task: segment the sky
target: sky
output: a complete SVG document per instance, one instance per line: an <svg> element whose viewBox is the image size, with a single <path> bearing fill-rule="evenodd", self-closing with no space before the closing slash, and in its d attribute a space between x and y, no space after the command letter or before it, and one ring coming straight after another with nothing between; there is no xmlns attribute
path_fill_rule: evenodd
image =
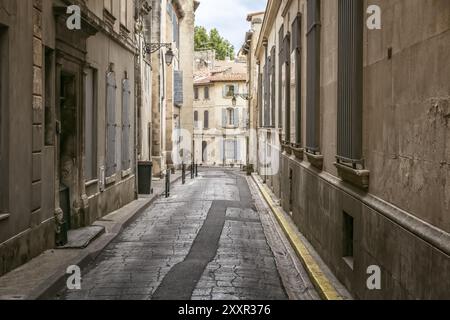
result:
<svg viewBox="0 0 450 320"><path fill-rule="evenodd" d="M213 28L217 28L222 37L228 40L234 45L236 54L238 52L244 42L245 34L250 28L250 24L246 20L247 14L252 12L265 11L267 0L200 0L200 5L196 13L196 26L204 26L208 31Z"/></svg>

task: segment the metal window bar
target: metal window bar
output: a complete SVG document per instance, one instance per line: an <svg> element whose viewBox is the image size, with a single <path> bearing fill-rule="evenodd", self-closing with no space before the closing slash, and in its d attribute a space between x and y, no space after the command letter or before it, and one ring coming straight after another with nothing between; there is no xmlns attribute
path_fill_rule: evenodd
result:
<svg viewBox="0 0 450 320"><path fill-rule="evenodd" d="M307 102L306 111L307 109L306 134L306 148L308 152L317 153L320 151L320 96L320 33L321 29L320 18L320 0L308 0L307 5L307 24L308 28L307 35Z"/></svg>
<svg viewBox="0 0 450 320"><path fill-rule="evenodd" d="M355 168L357 164L365 165L362 156L362 114L363 92L363 42L364 14L363 3L358 0L339 0L338 55L338 97L337 134L338 138L337 145L337 161L352 164Z"/></svg>

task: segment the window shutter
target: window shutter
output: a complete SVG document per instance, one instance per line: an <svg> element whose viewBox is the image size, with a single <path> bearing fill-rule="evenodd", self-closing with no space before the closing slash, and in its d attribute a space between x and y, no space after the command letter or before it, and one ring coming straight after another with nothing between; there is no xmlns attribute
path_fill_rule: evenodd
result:
<svg viewBox="0 0 450 320"><path fill-rule="evenodd" d="M131 96L130 83L128 79L124 79L122 83L122 170L126 170L131 168L130 145L131 122L130 121L130 100Z"/></svg>
<svg viewBox="0 0 450 320"><path fill-rule="evenodd" d="M241 157L240 142L240 140L237 140L236 143L236 151L235 156L236 154L236 160L239 161Z"/></svg>
<svg viewBox="0 0 450 320"><path fill-rule="evenodd" d="M223 87L223 97L227 97L227 87L225 84Z"/></svg>
<svg viewBox="0 0 450 320"><path fill-rule="evenodd" d="M307 134L306 139L306 147L309 152L320 152L319 138L320 122L320 107L319 103L320 93L320 17L320 0L308 0L307 5L307 80L306 84L307 88L307 113L306 130Z"/></svg>
<svg viewBox="0 0 450 320"><path fill-rule="evenodd" d="M174 104L179 107L183 105L184 100L183 93L183 71L174 71ZM197 90L197 94L198 96L198 92Z"/></svg>
<svg viewBox="0 0 450 320"><path fill-rule="evenodd" d="M282 87L283 89L282 77L283 71L282 73L283 61L284 61L283 54L283 48L284 30L284 26L282 25L279 31L279 40L278 47L279 45L278 64L278 78L279 76L278 83L278 127L280 130L283 126L283 109L282 111L283 100Z"/></svg>
<svg viewBox="0 0 450 320"><path fill-rule="evenodd" d="M338 159L345 162L358 163L362 163L362 115L363 93L363 19L364 11L362 2L358 0L339 0L339 16L338 41L339 45L338 52L338 117L337 130L338 136L337 151Z"/></svg>
<svg viewBox="0 0 450 320"><path fill-rule="evenodd" d="M234 93L235 95L239 94L239 84L234 84Z"/></svg>
<svg viewBox="0 0 450 320"><path fill-rule="evenodd" d="M209 113L210 112L206 111L204 113L204 128L207 129L209 128Z"/></svg>
<svg viewBox="0 0 450 320"><path fill-rule="evenodd" d="M235 109L233 113L234 121L233 119L234 126L238 127L239 125L239 109Z"/></svg>
<svg viewBox="0 0 450 320"><path fill-rule="evenodd" d="M224 129L227 125L227 111L226 109L222 109L222 127L224 127Z"/></svg>
<svg viewBox="0 0 450 320"><path fill-rule="evenodd" d="M107 75L107 97L106 101L107 115L107 134L106 157L106 176L109 177L115 174L117 169L116 158L116 116L115 112L116 104L116 86L115 73L110 71Z"/></svg>

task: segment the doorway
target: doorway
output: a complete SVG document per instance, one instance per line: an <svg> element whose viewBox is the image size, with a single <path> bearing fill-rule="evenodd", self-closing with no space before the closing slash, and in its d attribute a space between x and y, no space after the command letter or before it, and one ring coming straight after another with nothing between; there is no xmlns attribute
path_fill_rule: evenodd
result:
<svg viewBox="0 0 450 320"><path fill-rule="evenodd" d="M76 77L72 74L66 73L62 73L60 77L59 108L59 159L60 195L60 206L64 216L65 229L69 231L72 227L72 204L74 197L77 173L76 165L77 145L76 147L77 135L77 111L76 88Z"/></svg>

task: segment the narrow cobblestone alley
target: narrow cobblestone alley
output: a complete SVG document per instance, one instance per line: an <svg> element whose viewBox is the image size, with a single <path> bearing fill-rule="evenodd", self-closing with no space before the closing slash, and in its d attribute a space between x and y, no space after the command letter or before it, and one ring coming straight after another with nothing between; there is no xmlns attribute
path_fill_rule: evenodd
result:
<svg viewBox="0 0 450 320"><path fill-rule="evenodd" d="M205 169L196 180L188 180L184 186L180 182L174 186L170 197L159 199L100 254L96 260L83 271L82 290L72 291L63 290L57 295L57 299L149 299L162 300L175 299L212 300L227 299L275 299L319 299L303 269L282 240L276 225L270 218L259 195L249 179L236 170Z"/></svg>

